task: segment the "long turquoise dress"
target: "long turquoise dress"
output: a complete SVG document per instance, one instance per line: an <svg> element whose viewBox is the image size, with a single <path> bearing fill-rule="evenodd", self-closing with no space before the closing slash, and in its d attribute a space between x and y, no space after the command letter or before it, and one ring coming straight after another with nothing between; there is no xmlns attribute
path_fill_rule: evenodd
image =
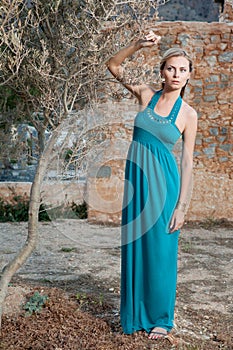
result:
<svg viewBox="0 0 233 350"><path fill-rule="evenodd" d="M177 99L168 117L161 117L154 112L155 106L163 90L161 90L155 93L147 107L142 111L138 113L135 119L133 137L128 153L125 172L125 183L122 216L121 286L121 323L124 333L129 334L139 330L144 330L149 333L155 327L162 327L169 331L172 329L173 325L176 290L178 244L179 230L169 234L169 225L173 212L178 200L180 188L180 177L176 161L172 152L173 146L182 135L175 124L182 102L181 96Z"/></svg>

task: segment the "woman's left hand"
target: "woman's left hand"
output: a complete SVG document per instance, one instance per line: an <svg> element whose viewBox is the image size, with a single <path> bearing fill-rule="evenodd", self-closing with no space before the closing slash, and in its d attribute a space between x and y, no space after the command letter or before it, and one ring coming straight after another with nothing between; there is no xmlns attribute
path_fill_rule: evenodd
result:
<svg viewBox="0 0 233 350"><path fill-rule="evenodd" d="M172 233L178 230L183 226L184 222L185 213L181 210L179 209L175 209L175 210L172 217L170 224L170 228L169 232Z"/></svg>

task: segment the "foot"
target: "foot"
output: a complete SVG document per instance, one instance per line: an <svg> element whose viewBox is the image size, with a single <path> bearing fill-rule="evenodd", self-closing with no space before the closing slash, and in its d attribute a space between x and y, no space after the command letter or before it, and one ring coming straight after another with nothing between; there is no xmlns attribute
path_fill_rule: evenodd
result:
<svg viewBox="0 0 233 350"><path fill-rule="evenodd" d="M151 339L156 339L154 340L166 337L168 333L166 329L159 327L155 327L155 329L154 327L150 333L149 332L148 338Z"/></svg>

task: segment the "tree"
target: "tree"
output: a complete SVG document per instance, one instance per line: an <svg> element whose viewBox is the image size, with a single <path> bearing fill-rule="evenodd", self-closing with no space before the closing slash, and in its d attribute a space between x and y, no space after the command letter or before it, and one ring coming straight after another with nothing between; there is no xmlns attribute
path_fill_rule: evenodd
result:
<svg viewBox="0 0 233 350"><path fill-rule="evenodd" d="M97 99L102 86L106 80L106 74L105 61L118 47L119 40L124 45L143 30L142 24L149 19L156 19L158 6L166 2L165 0L152 1L148 0L141 1L137 0L55 0L51 1L27 0L2 0L0 7L0 41L1 45L0 68L0 86L5 100L9 98L7 91L11 91L14 96L14 114L10 113L11 107L6 111L2 109L2 118L6 113L12 124L20 116L23 120L32 124L38 132L38 149L39 157L35 177L31 188L29 214L28 236L24 246L15 258L3 269L0 284L0 318L1 320L3 302L7 293L7 287L13 275L29 256L35 247L37 239L37 228L41 186L48 163L48 157L55 144L62 127L62 121L68 120L73 110L80 110ZM50 136L46 144L45 131L50 131Z"/></svg>

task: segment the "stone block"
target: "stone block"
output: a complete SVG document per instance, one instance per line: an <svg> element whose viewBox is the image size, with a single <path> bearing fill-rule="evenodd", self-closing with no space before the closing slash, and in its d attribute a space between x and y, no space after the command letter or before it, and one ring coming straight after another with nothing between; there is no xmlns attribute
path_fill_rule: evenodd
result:
<svg viewBox="0 0 233 350"><path fill-rule="evenodd" d="M203 97L204 101L207 102L215 102L216 100L216 96L212 95L207 96L207 95Z"/></svg>
<svg viewBox="0 0 233 350"><path fill-rule="evenodd" d="M211 75L205 79L206 84L207 83L212 82L219 82L220 78L219 79L219 75Z"/></svg>
<svg viewBox="0 0 233 350"><path fill-rule="evenodd" d="M209 116L210 119L215 119L219 118L219 117L221 113L218 109L217 111L215 111L211 114Z"/></svg>
<svg viewBox="0 0 233 350"><path fill-rule="evenodd" d="M233 52L231 51L227 52L225 52L219 55L218 58L219 62L226 63L232 63L233 61Z"/></svg>
<svg viewBox="0 0 233 350"><path fill-rule="evenodd" d="M217 63L217 59L216 56L211 56L213 55L206 57L205 58L205 59L210 67L214 67Z"/></svg>
<svg viewBox="0 0 233 350"><path fill-rule="evenodd" d="M218 85L214 84L206 84L205 87L205 89L212 90L216 89L216 86Z"/></svg>
<svg viewBox="0 0 233 350"><path fill-rule="evenodd" d="M218 128L210 128L209 131L211 135L215 135L215 136L219 134L219 132Z"/></svg>
<svg viewBox="0 0 233 350"><path fill-rule="evenodd" d="M214 43L220 43L221 41L221 37L219 33L218 35L214 34L216 35L211 35L210 38L211 42Z"/></svg>
<svg viewBox="0 0 233 350"><path fill-rule="evenodd" d="M220 134L222 135L226 135L228 133L228 129L226 127L222 127L220 130Z"/></svg>
<svg viewBox="0 0 233 350"><path fill-rule="evenodd" d="M224 150L222 151L230 152L232 150L233 146L232 144L224 144L220 146L220 149Z"/></svg>
<svg viewBox="0 0 233 350"><path fill-rule="evenodd" d="M229 80L229 75L225 74L221 73L223 74L220 74L220 78L222 82L228 82Z"/></svg>
<svg viewBox="0 0 233 350"><path fill-rule="evenodd" d="M219 161L220 163L227 162L229 161L229 157L219 157Z"/></svg>

